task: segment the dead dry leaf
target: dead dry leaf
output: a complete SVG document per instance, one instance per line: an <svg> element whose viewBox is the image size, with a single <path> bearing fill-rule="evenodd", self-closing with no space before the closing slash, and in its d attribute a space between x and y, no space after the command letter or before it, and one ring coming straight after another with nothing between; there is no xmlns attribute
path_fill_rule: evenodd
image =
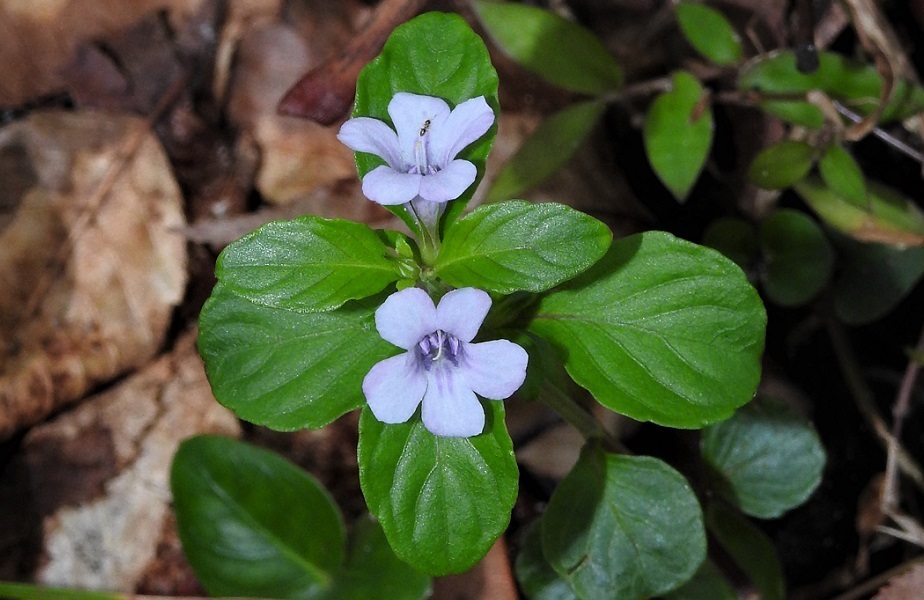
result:
<svg viewBox="0 0 924 600"><path fill-rule="evenodd" d="M924 586L924 565L919 564L910 570L898 576L893 578L874 596L873 600L919 600Z"/></svg>
<svg viewBox="0 0 924 600"><path fill-rule="evenodd" d="M37 113L0 131L0 173L21 172L0 204L8 211L0 220L0 368L0 439L43 418L59 407L82 397L89 389L148 361L161 345L174 308L181 301L187 279L185 238L178 232L185 223L180 192L174 180L167 159L141 119L96 113Z"/></svg>

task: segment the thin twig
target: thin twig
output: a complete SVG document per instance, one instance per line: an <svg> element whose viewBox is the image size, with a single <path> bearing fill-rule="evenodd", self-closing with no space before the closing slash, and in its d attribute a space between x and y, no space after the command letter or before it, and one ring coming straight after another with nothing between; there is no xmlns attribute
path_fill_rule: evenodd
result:
<svg viewBox="0 0 924 600"><path fill-rule="evenodd" d="M920 163L924 164L924 155L920 152L878 127L872 128L872 133L881 140ZM848 119L856 123L861 121L862 117L849 109L839 102L835 101L834 104L838 111Z"/></svg>

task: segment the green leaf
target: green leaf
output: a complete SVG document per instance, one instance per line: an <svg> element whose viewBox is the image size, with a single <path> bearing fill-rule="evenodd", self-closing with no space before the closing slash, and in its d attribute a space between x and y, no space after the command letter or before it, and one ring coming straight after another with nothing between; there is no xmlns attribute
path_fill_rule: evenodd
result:
<svg viewBox="0 0 924 600"><path fill-rule="evenodd" d="M593 95L617 89L623 84L622 70L609 53L589 30L546 10L513 3L476 0L471 5L491 37L504 53L517 62L549 82L575 92Z"/></svg>
<svg viewBox="0 0 924 600"><path fill-rule="evenodd" d="M200 318L199 347L215 397L244 420L282 431L322 427L347 412L363 405L365 401L361 391L362 380L375 363L400 351L380 338L374 326L374 311L381 302L374 299L350 303L336 311L321 313L302 313L259 305L230 292L219 283L203 308Z"/></svg>
<svg viewBox="0 0 924 600"><path fill-rule="evenodd" d="M683 201L698 178L708 156L713 134L713 118L710 105L702 87L694 76L681 70L673 75L673 88L657 97L652 103L646 116L643 132L646 153L656 174L678 200Z"/></svg>
<svg viewBox="0 0 924 600"><path fill-rule="evenodd" d="M804 178L811 169L815 158L815 150L803 141L787 140L769 146L759 153L752 162L748 171L748 178L757 185L766 189L782 189L790 187Z"/></svg>
<svg viewBox="0 0 924 600"><path fill-rule="evenodd" d="M401 559L427 573L438 575L465 571L485 555L493 543L506 529L517 494L518 472L511 441L504 423L504 407L500 401L484 401L487 419L485 433L471 438L438 438L426 430L418 416L403 424L387 425L378 421L367 408L361 414L358 457L361 486L370 510L379 520L392 547Z"/></svg>
<svg viewBox="0 0 924 600"><path fill-rule="evenodd" d="M556 572L545 558L542 550L540 521L536 521L529 526L522 539L520 552L517 557L515 565L516 577L529 600L578 600L568 582Z"/></svg>
<svg viewBox="0 0 924 600"><path fill-rule="evenodd" d="M758 589L762 600L783 600L785 596L785 584L781 565L772 541L748 520L735 511L712 502L706 510L706 522L710 532L738 566Z"/></svg>
<svg viewBox="0 0 924 600"><path fill-rule="evenodd" d="M343 570L337 577L333 588L329 594L325 596L325 600L356 600L366 598L386 598L390 600L418 600L430 596L431 579L397 558L388 543L381 526L369 515L364 515L357 520L353 527L349 547L349 554Z"/></svg>
<svg viewBox="0 0 924 600"><path fill-rule="evenodd" d="M713 248L734 262L746 272L752 268L758 256L759 248L757 237L751 224L743 219L727 217L714 220L705 233L702 241L703 245Z"/></svg>
<svg viewBox="0 0 924 600"><path fill-rule="evenodd" d="M665 600L737 600L738 596L734 589L722 573L708 558L702 565L693 578L681 587L665 596Z"/></svg>
<svg viewBox="0 0 924 600"><path fill-rule="evenodd" d="M873 66L858 65L837 54L829 52L819 52L819 68L811 74L805 74L798 70L794 51L780 51L771 53L751 63L741 72L738 82L739 89L774 94L803 94L813 90L820 90L857 112L864 115L873 111L879 103L882 80ZM881 121L900 120L924 109L924 88L899 80L891 99L881 117ZM795 101L765 101L760 104L766 111L790 122L808 127L821 128L825 120L820 108L807 102Z"/></svg>
<svg viewBox="0 0 924 600"><path fill-rule="evenodd" d="M309 475L275 454L229 439L216 436L199 436L183 442L174 458L170 480L178 531L185 555L203 586L212 595L238 595L277 598L316 598L328 587L343 558L344 529L338 509L323 487Z"/></svg>
<svg viewBox="0 0 924 600"><path fill-rule="evenodd" d="M766 268L763 274L764 289L771 300L785 306L796 306L806 303L817 295L829 280L833 269L834 253L823 232L813 220L801 212L789 209L782 209L773 213L761 223L760 238L765 251Z"/></svg>
<svg viewBox="0 0 924 600"><path fill-rule="evenodd" d="M835 144L827 148L818 164L819 171L823 181L835 194L861 208L867 208L867 191L865 179L859 166L850 154L842 147Z"/></svg>
<svg viewBox="0 0 924 600"><path fill-rule="evenodd" d="M497 202L514 197L544 181L568 162L591 132L599 120L605 108L605 104L595 100L570 105L545 119L539 126L524 142L515 155L508 160L494 180L486 196L486 202ZM556 151L550 152L551 147Z"/></svg>
<svg viewBox="0 0 924 600"><path fill-rule="evenodd" d="M701 509L696 497L683 476L663 462L655 458L606 454L594 448L585 448L577 464L556 489L541 522L542 545L545 556L558 573L569 582L576 595L581 598L641 599L671 591L691 578L705 559L706 541Z"/></svg>
<svg viewBox="0 0 924 600"><path fill-rule="evenodd" d="M676 5L677 17L683 34L696 51L715 64L725 66L738 63L742 57L742 51L740 39L732 26L722 13L705 5L694 2L681 2Z"/></svg>
<svg viewBox="0 0 924 600"><path fill-rule="evenodd" d="M845 236L835 235L833 239L838 251L841 268L833 284L834 306L835 312L840 319L849 324L864 324L879 319L897 306L920 281L924 273L924 247L898 248L882 244L859 242Z"/></svg>
<svg viewBox="0 0 924 600"><path fill-rule="evenodd" d="M738 411L731 419L704 429L701 440L702 454L707 464L713 469L719 492L750 516L767 519L778 517L807 500L820 483L825 462L825 451L813 427L778 401L756 400Z"/></svg>
<svg viewBox="0 0 924 600"><path fill-rule="evenodd" d="M900 247L924 245L924 214L916 205L897 191L876 182L869 181L865 206L859 206L839 195L818 178L810 177L797 184L794 188L825 223L858 240L889 244Z"/></svg>
<svg viewBox="0 0 924 600"><path fill-rule="evenodd" d="M694 428L725 419L753 397L759 378L766 317L760 298L737 266L717 252L679 239L662 232L646 232L615 241L607 255L586 272L543 299L529 329L548 340L564 360L568 373L603 405L635 419L673 427Z"/></svg>
<svg viewBox="0 0 924 600"><path fill-rule="evenodd" d="M391 34L380 55L363 69L358 78L354 116L372 117L391 123L386 107L396 92L409 92L443 98L453 107L468 99L483 96L497 114L499 107L497 96L498 80L484 43L458 15L429 11L396 28ZM477 178L471 187L457 200L449 204L443 222L451 222L461 213L484 174L485 161L496 136L496 123L487 134L460 153L457 157L472 162L477 168ZM385 161L371 154L355 153L357 168L361 178ZM414 230L417 224L404 207L387 207L400 217Z"/></svg>
<svg viewBox="0 0 924 600"><path fill-rule="evenodd" d="M533 204L521 201L511 201L498 204L481 206L457 222L448 230L435 266L436 275L455 287L470 286L502 294L509 294L515 291L542 292L584 271L605 254L612 238L609 228L601 222L583 213L557 203Z"/></svg>
<svg viewBox="0 0 924 600"><path fill-rule="evenodd" d="M312 216L306 216L291 220L271 222L231 244L220 254L216 267L217 278L226 289L255 303L271 307L307 312L328 311L339 307L349 300L365 298L379 292L401 276L396 263L386 258L387 248L376 233L366 225L345 220L330 220Z"/></svg>

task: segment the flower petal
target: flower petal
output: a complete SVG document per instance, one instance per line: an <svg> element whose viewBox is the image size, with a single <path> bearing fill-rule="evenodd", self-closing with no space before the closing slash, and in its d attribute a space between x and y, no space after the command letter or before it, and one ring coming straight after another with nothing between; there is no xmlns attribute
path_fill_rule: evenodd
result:
<svg viewBox="0 0 924 600"><path fill-rule="evenodd" d="M510 397L525 381L528 356L525 350L516 344L503 339L494 341L465 345L464 363L460 367L460 372L471 389L480 396L493 400L500 400Z"/></svg>
<svg viewBox="0 0 924 600"><path fill-rule="evenodd" d="M461 103L452 110L444 123L439 128L433 128L430 146L430 153L431 163L443 166L456 157L461 151L484 135L494 123L495 114L482 95Z"/></svg>
<svg viewBox="0 0 924 600"><path fill-rule="evenodd" d="M365 377L362 384L363 392L374 415L379 421L390 424L406 422L413 415L421 401L427 388L427 378L412 352L405 353L380 361L372 367Z"/></svg>
<svg viewBox="0 0 924 600"><path fill-rule="evenodd" d="M341 127L337 136L339 140L354 151L370 153L383 158L393 169L406 170L401 158L401 151L396 133L382 121L366 117L358 117L346 121Z"/></svg>
<svg viewBox="0 0 924 600"><path fill-rule="evenodd" d="M422 402L422 419L424 425L432 434L443 437L469 437L481 434L485 424L484 408L459 373L456 367L449 365L442 368L435 368L427 373L428 386Z"/></svg>
<svg viewBox="0 0 924 600"><path fill-rule="evenodd" d="M388 112L394 124L402 157L407 162L408 166L416 165L415 148L416 143L421 139L420 131L425 128L426 121L431 121L427 133L439 130L450 114L449 106L444 100L434 97L403 92L399 92L394 95L388 105Z"/></svg>
<svg viewBox="0 0 924 600"><path fill-rule="evenodd" d="M365 196L371 200L382 205L396 205L408 202L418 196L422 179L421 175L402 173L383 165L374 169L363 178L362 189Z"/></svg>
<svg viewBox="0 0 924 600"><path fill-rule="evenodd" d="M477 175L477 170L473 163L463 160L454 160L441 170L433 174L423 176L420 184L419 195L426 200L434 202L446 202L458 198L474 182Z"/></svg>
<svg viewBox="0 0 924 600"><path fill-rule="evenodd" d="M419 288L407 288L390 295L375 312L375 321L377 330L381 337L391 343L406 350L410 350L425 336L436 331L436 309L433 302L427 293Z"/></svg>
<svg viewBox="0 0 924 600"><path fill-rule="evenodd" d="M436 310L435 323L437 328L453 335L462 342L469 342L474 338L482 324L491 306L492 301L487 293L481 290L469 287L451 291L443 296Z"/></svg>

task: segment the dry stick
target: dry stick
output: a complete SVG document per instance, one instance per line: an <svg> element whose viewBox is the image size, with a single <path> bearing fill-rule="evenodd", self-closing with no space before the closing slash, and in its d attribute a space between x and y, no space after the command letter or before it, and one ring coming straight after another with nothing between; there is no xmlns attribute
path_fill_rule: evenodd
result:
<svg viewBox="0 0 924 600"><path fill-rule="evenodd" d="M901 141L887 132L876 126L871 133L889 145L920 163L924 164L924 154ZM841 114L850 120L856 123L861 121L862 117L849 109L839 102L834 101L834 105Z"/></svg>

